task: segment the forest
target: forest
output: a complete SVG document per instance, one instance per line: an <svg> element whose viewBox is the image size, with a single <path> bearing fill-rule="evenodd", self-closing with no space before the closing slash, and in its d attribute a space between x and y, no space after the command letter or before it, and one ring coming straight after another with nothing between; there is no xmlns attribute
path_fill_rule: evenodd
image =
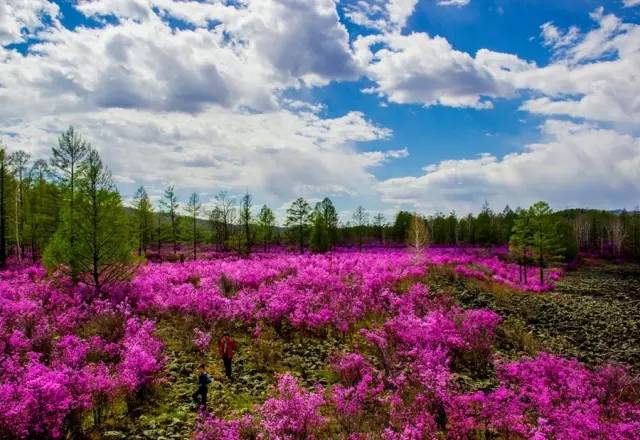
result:
<svg viewBox="0 0 640 440"><path fill-rule="evenodd" d="M107 165L83 134L70 127L60 135L48 158L36 158L5 145L0 151L0 438L271 439L537 439L640 439L640 323L638 314L640 275L640 210L552 209L546 202L495 211L486 202L476 215L400 211L389 217L361 206L348 213L338 212L329 196L315 203L301 197L291 201L280 219L274 209L254 201L249 191L238 195L221 188L210 201L195 192L183 201L172 184L154 202L143 186L131 195L119 194ZM217 353L223 336L234 340L233 376ZM200 406L193 403L192 393L199 386L209 387ZM203 373L210 382L198 386Z"/></svg>

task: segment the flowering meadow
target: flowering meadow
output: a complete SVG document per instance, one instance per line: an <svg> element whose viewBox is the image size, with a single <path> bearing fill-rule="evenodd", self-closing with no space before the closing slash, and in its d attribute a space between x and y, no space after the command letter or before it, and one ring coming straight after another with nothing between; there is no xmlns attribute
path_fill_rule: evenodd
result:
<svg viewBox="0 0 640 440"><path fill-rule="evenodd" d="M273 377L274 386L267 397L247 410L237 411L209 402L213 412L196 414L193 434L196 439L359 439L414 440L439 438L562 439L640 439L640 382L625 367L606 364L594 367L547 353L513 359L502 358L496 351L496 337L503 318L492 310L464 308L445 292L431 292L424 282L432 267L445 266L456 276L540 295L562 276L561 270L548 270L543 286L534 275L527 284L520 284L518 267L507 262L502 250L433 248L418 256L401 249L335 252L321 255L259 254L249 258L215 255L181 263L149 263L140 267L133 279L99 296L84 286L73 287L63 275L49 274L36 265L0 272L0 438L48 438L77 437L90 426L98 427L123 404L133 418L172 381L167 367L169 354L156 327L177 317L192 325L175 329L193 348L194 360L211 353L222 328L258 347L270 338L338 338L343 345L326 359L327 381L311 384L292 371L282 371ZM484 386L471 386L460 379L461 373L475 378ZM239 353L252 347L238 346Z"/></svg>

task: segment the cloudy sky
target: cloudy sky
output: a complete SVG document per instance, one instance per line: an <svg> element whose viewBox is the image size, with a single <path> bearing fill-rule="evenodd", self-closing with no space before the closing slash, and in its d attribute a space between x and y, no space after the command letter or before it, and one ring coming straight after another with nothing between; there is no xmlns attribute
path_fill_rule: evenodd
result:
<svg viewBox="0 0 640 440"><path fill-rule="evenodd" d="M1 0L0 5L0 141L10 150L25 149L35 158L47 156L59 133L72 124L101 152L126 200L140 184L156 197L167 184L175 184L182 198L196 190L205 202L222 188L236 194L249 190L256 201L280 208L299 195L314 201L328 194L344 213L360 203L371 211L391 212L400 208L429 212L454 210L462 214L479 210L485 200L496 209L546 199L555 207L633 208L640 203L640 0L34 0Z"/></svg>

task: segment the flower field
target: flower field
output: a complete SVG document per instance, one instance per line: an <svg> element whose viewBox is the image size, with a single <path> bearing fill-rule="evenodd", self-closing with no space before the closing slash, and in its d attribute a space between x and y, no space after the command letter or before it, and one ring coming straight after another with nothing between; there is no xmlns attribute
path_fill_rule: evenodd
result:
<svg viewBox="0 0 640 440"><path fill-rule="evenodd" d="M242 370L243 354L281 341L312 344L323 339L337 340L340 345L322 360L322 380L311 380L305 370L269 369L268 383L273 384L265 397L241 408L216 401L215 394L209 397L211 412L190 415L195 439L430 439L434 438L567 439L640 439L640 382L625 367L606 364L593 367L546 352L511 360L501 357L494 346L503 318L491 309L462 308L448 292L431 291L424 280L438 266L461 278L528 292L532 296L551 289L563 271L548 269L543 285L532 268L526 284L520 282L519 268L505 260L502 250L433 248L418 256L402 250L341 251L321 255L261 254L245 259L228 256L176 263L149 263L140 267L132 281L112 288L100 297L84 286L73 287L64 276L48 275L38 266L16 268L0 273L0 438L26 438L99 437L125 417L130 423L157 403L177 379L169 365L177 347L196 362L214 357L213 342L226 330L240 341L238 366ZM195 370L181 373L195 384ZM460 380L461 374L476 380L473 386ZM157 328L170 329L171 339Z"/></svg>

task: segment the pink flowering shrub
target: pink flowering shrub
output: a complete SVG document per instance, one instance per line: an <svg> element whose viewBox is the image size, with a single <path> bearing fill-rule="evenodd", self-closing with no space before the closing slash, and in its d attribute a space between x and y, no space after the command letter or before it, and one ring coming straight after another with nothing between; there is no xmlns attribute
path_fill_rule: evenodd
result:
<svg viewBox="0 0 640 440"><path fill-rule="evenodd" d="M212 337L210 332L205 332L198 328L194 328L194 335L193 342L196 347L200 352L205 353L209 348L211 344Z"/></svg>
<svg viewBox="0 0 640 440"><path fill-rule="evenodd" d="M81 426L83 414L93 409L95 422L99 422L105 405L114 399L138 391L157 379L164 366L161 343L154 335L154 322L131 317L126 319L126 309L117 304L107 304L94 298L92 290L80 286L74 289L65 278L45 278L44 269L34 266L0 272L0 438L59 438L77 433ZM104 316L108 322L120 323L121 328L114 328L107 341L100 335L87 334L92 322L99 322ZM111 319L118 314L120 319Z"/></svg>
<svg viewBox="0 0 640 440"><path fill-rule="evenodd" d="M131 284L117 286L100 300L84 286L73 287L65 277L48 277L37 265L0 272L0 438L74 438L89 413L99 425L108 406L122 400L134 405L153 385L163 380L166 360L151 317L175 313L210 326L231 323L250 332L257 343L295 330L322 336L331 333L351 343L351 352L331 355L329 385L306 388L289 373L279 376L272 396L240 418L197 415L195 439L274 440L326 438L399 440L491 438L572 439L639 439L640 425L639 383L627 370L609 365L593 370L578 362L546 354L507 363L494 358L495 335L502 318L492 311L460 308L449 295L433 294L420 282L431 265L450 265L457 274L531 291L548 290L561 274L550 270L542 286L534 275L525 286L518 282L518 268L497 255L476 249L428 249L423 260L398 249L365 252L338 252L321 255L263 254L244 259L221 255L182 264L152 263L142 266ZM462 372L486 379L495 370L493 387L470 393L460 378ZM196 328L186 335L202 353L211 348L211 332Z"/></svg>
<svg viewBox="0 0 640 440"><path fill-rule="evenodd" d="M507 435L518 435L528 438L543 439L550 438L585 439L596 438L619 439L637 439L640 435L640 406L638 402L638 381L630 376L627 371L618 367L606 366L592 370L574 360L569 360L542 353L538 357L499 365L498 374L500 385L496 390L486 393L481 392L465 395L452 396L449 403L451 435L455 438L467 438L474 432L491 429Z"/></svg>
<svg viewBox="0 0 640 440"><path fill-rule="evenodd" d="M325 402L323 395L323 390L320 385L313 393L302 388L294 377L289 374L283 374L278 379L276 396L269 399L260 407L261 419L261 428L268 437L286 440L314 439L314 433L322 428L327 420L320 414L319 409Z"/></svg>

